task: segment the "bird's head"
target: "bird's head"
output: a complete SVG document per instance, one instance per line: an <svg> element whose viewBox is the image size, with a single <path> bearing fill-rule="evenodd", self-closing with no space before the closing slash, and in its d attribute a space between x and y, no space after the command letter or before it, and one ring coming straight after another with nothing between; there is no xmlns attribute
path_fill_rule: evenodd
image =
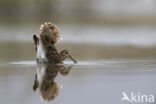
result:
<svg viewBox="0 0 156 104"><path fill-rule="evenodd" d="M74 63L77 63L77 61L73 59L69 53L69 51L67 50L62 50L60 53L60 57L62 61L66 59L66 58L70 58Z"/></svg>

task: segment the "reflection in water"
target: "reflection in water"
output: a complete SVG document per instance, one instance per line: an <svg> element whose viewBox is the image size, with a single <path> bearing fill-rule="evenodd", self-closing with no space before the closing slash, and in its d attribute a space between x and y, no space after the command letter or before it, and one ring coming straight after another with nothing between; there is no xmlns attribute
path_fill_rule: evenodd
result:
<svg viewBox="0 0 156 104"><path fill-rule="evenodd" d="M79 60L78 63L73 65L70 72L65 69L57 69L58 65L48 66L49 65L40 64L36 65L35 61L1 61L0 64L0 104L30 104L28 103L37 104L44 104L40 100L39 95L44 92L40 92L39 81L41 87L41 82L45 81L50 75L51 79L51 82L55 82L55 86L60 88L58 84L63 85L64 90L60 90L59 98L55 95L57 101L52 100L50 103L57 104L61 104L62 102L65 104L120 104L124 104L127 102L121 102L122 92L127 92L125 93L129 95L133 91L136 95L139 91L142 94L155 95L156 89L156 84L152 82L156 82L156 60L152 59L141 60L135 59L132 60L128 59L107 59L103 60ZM36 93L32 93L32 84L34 80L35 72L36 74L36 89L37 89ZM73 62L69 61L65 61L64 64L72 65ZM68 74L68 76L61 76L60 72L64 74ZM35 71L34 68L37 68L38 74ZM53 73L57 74L58 73L57 77L53 75ZM54 90L53 89L52 94L54 94ZM48 69L51 67L53 70ZM49 90L48 94L49 93L51 94ZM129 102L132 104L134 103ZM37 84L38 81L38 86Z"/></svg>
<svg viewBox="0 0 156 104"><path fill-rule="evenodd" d="M35 91L38 87L39 89L40 98L44 101L49 101L53 100L58 97L58 96L60 92L60 86L56 81L55 83L55 79L59 71L62 75L68 75L69 72L71 68L71 65L67 66L63 65L51 64L37 64L37 75L36 73L33 87L33 91Z"/></svg>

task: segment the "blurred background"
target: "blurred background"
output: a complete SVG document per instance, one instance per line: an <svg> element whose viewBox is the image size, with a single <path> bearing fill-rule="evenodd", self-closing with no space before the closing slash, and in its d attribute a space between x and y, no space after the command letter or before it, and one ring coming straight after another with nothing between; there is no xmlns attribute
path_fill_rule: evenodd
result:
<svg viewBox="0 0 156 104"><path fill-rule="evenodd" d="M156 0L0 0L0 104L30 104L43 104L40 100L38 91L33 92L32 88L34 81L36 71L35 60L36 55L32 38L34 34L39 34L40 25L47 21L57 25L60 29L63 40L56 44L58 50L67 49L70 53L78 62L78 64L74 65L68 76L61 76L59 73L55 81L63 86L59 97L55 101L50 103L57 104L94 104L98 103L118 104L124 104L127 102L121 102L122 92L124 91L128 94L134 91L134 93L140 92L141 95L148 94L156 95L156 84L152 82L156 82L156 61L155 63L156 55Z"/></svg>
<svg viewBox="0 0 156 104"><path fill-rule="evenodd" d="M155 49L156 43L156 0L0 0L0 58L5 59L26 59L31 60L35 58L35 53L32 38L33 34L39 34L39 26L45 22L50 22L57 25L60 29L63 37L63 41L57 44L59 49L66 49L70 50L71 54L75 57L79 59L93 59L116 58L156 58L156 47Z"/></svg>

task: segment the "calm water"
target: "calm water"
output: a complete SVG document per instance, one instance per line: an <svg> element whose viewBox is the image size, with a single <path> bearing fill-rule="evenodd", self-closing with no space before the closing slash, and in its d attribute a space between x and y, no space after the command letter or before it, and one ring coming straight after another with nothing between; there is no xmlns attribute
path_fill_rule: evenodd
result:
<svg viewBox="0 0 156 104"><path fill-rule="evenodd" d="M128 102L121 102L122 92L126 92L128 95L132 92L136 93L140 92L141 94L154 95L156 94L156 61L151 59L146 60L112 59L107 59L105 60L96 60L92 61L86 60L78 60L78 64L74 64L67 76L63 76L59 73L56 77L55 82L59 83L62 87L59 96L53 101L50 103L56 104L60 103L61 104L92 104L99 103L119 104L123 103L124 104ZM20 61L1 61L0 66L0 100L2 104L30 104L34 103L41 104L46 102L41 101L39 95L39 91L33 92L33 85L35 77L36 71L37 66L35 61L24 61L18 60ZM65 61L65 64L69 65L73 62L69 61Z"/></svg>
<svg viewBox="0 0 156 104"><path fill-rule="evenodd" d="M72 64L70 60L65 61L66 66L72 65L71 71L68 71L68 75L62 75L60 71L54 79L54 82L60 85L60 91L59 96L55 100L50 102L54 104L119 104L124 104L128 102L121 102L122 94L124 91L129 97L132 91L136 94L145 95L152 95L156 96L156 60L155 62L156 56L156 34L156 30L154 26L118 26L110 26L90 24L84 25L74 25L66 24L62 25L58 25L61 29L63 38L64 40L60 43L56 44L59 51L63 49L68 49L70 53L78 62L77 64ZM35 74L43 67L36 66L35 58L35 54L34 46L32 42L32 33L38 33L39 25L24 25L13 26L15 25L3 26L1 25L0 32L1 30L0 37L0 104L41 104L46 102L41 101L39 94L39 88L34 93L33 88L35 78Z"/></svg>

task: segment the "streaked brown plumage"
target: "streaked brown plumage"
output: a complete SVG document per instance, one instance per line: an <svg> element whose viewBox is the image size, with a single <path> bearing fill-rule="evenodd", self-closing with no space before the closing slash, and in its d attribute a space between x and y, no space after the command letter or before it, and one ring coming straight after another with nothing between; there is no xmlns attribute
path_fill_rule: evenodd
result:
<svg viewBox="0 0 156 104"><path fill-rule="evenodd" d="M55 43L59 41L61 38L59 30L55 25L51 25L50 23L46 23L43 25L41 25L41 30L39 38L35 35L33 37L35 45L35 47L37 54L37 62L39 63L43 62L44 63L62 63L66 58L70 58L75 63L77 62L72 58L67 50L62 50L59 54L55 46Z"/></svg>
<svg viewBox="0 0 156 104"><path fill-rule="evenodd" d="M37 73L35 76L35 78L33 88L34 92L38 87L41 99L45 101L50 101L55 99L59 94L60 90L60 86L54 81L57 74L59 72L63 75L67 75L69 72L72 66L66 67L62 64L63 65L58 65L55 63L63 63L63 61L67 58L69 58L74 61L75 64L77 62L72 58L67 50L63 50L59 53L55 46L55 43L59 41L61 38L59 30L56 26L51 24L52 23L46 23L43 25L41 25L40 30L41 28L39 38L35 35L33 36L35 47L35 48L37 55Z"/></svg>

